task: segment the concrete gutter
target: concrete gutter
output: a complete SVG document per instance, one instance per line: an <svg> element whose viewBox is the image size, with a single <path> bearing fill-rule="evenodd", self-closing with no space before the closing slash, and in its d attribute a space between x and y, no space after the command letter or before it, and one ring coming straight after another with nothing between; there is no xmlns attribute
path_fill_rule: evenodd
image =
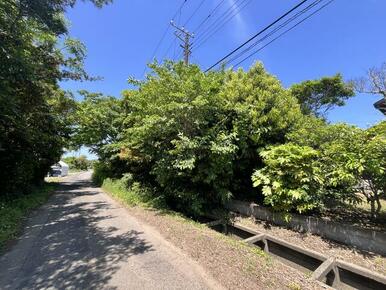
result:
<svg viewBox="0 0 386 290"><path fill-rule="evenodd" d="M245 216L252 216L260 220L271 222L273 224L287 227L296 231L303 232L307 232L321 236L325 238L345 244L359 249L376 253L383 255L386 255L386 233L384 232L357 227L346 224L324 220L320 218L308 216L304 216L296 214L292 214L291 221L287 222L280 213L273 212L267 208L257 205L257 204L233 200L226 205L226 208L231 211L239 213Z"/></svg>

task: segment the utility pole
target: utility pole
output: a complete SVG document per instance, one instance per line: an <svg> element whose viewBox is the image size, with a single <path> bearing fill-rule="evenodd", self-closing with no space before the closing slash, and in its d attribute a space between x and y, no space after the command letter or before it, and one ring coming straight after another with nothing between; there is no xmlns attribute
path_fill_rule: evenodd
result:
<svg viewBox="0 0 386 290"><path fill-rule="evenodd" d="M178 27L177 24L176 26L172 20L171 23L171 24L176 30L174 34L181 40L183 44L179 44L181 45L179 46L183 48L184 58L184 62L187 66L189 63L189 57L191 54L191 46L190 39L194 37L194 35L193 34L188 32L184 27Z"/></svg>

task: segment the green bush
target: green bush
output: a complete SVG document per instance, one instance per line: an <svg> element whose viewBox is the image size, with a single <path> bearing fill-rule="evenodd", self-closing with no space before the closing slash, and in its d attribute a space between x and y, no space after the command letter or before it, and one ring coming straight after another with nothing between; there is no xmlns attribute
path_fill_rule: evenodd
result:
<svg viewBox="0 0 386 290"><path fill-rule="evenodd" d="M373 218L377 216L381 209L380 198L385 197L386 172L386 138L385 121L367 130L363 130L356 127L344 124L336 124L330 125L320 120L313 118L308 118L308 122L305 122L287 136L292 143L272 147L260 153L264 160L265 168L256 170L252 177L255 186L263 186L263 193L265 197L265 203L269 204L278 210L289 211L294 210L301 212L315 208L322 210L327 207L359 202L361 200L358 194L362 194L370 204Z"/></svg>
<svg viewBox="0 0 386 290"><path fill-rule="evenodd" d="M115 179L107 178L103 181L102 188L126 204L130 206L134 206L139 205L152 207L162 209L166 209L167 207L162 196L157 196L153 190L153 189L140 183L134 181L131 174L126 174L120 179Z"/></svg>
<svg viewBox="0 0 386 290"><path fill-rule="evenodd" d="M276 78L266 72L261 64L257 64L248 71L224 71L204 73L196 65L187 66L182 63L167 62L164 66L152 65L154 73L149 75L145 82L131 81L140 88L124 92L123 106L127 111L123 124L120 142L114 146L120 148L119 159L127 163L123 166L126 171L134 174L137 179L152 183L164 197L170 206L191 215L199 215L206 209L219 206L239 193L252 190L250 178L253 171L261 162L257 151L267 145L285 141L285 135L297 121L301 114L296 99L287 92Z"/></svg>
<svg viewBox="0 0 386 290"><path fill-rule="evenodd" d="M63 158L63 161L69 165L70 170L86 170L92 167L92 161L88 160L86 156L82 155L78 157L76 157L72 156Z"/></svg>
<svg viewBox="0 0 386 290"><path fill-rule="evenodd" d="M107 164L103 162L95 162L93 166L92 180L96 185L100 186L103 184L104 180L110 177L111 177L111 170L108 164Z"/></svg>
<svg viewBox="0 0 386 290"><path fill-rule="evenodd" d="M292 210L302 213L318 207L321 205L322 196L324 192L324 178L321 166L319 162L319 153L310 147L297 145L289 143L287 144L276 146L262 152L261 155L264 161L265 167L254 172L252 176L252 180L255 187L262 186L262 192L265 196L264 203L271 206L276 210L281 211L288 212Z"/></svg>

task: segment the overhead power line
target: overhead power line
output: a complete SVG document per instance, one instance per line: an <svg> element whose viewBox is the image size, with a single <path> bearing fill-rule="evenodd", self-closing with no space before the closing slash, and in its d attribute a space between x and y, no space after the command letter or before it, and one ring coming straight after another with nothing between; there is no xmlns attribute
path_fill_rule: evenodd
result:
<svg viewBox="0 0 386 290"><path fill-rule="evenodd" d="M193 44L193 47L196 51L200 47L209 39L220 30L231 20L239 13L248 5L251 3L251 0L242 0L237 7L236 3L235 2L234 6L230 7L228 13L221 19L219 17L206 32L201 35L201 41L196 41L195 47ZM217 20L222 20L221 21L216 24Z"/></svg>
<svg viewBox="0 0 386 290"><path fill-rule="evenodd" d="M152 55L151 60L153 60L157 53L162 43L166 36L169 31L170 27L169 22L168 24L156 46L154 50ZM177 15L181 12L184 6L188 0L183 0L183 1L179 7L174 14L172 18L173 21ZM144 75L147 69L147 67L146 65L142 74L143 75Z"/></svg>
<svg viewBox="0 0 386 290"><path fill-rule="evenodd" d="M231 5L216 18L214 20L212 23L208 24L208 26L204 28L202 32L198 33L197 31L198 36L194 45L197 47L199 43L201 46L202 39L206 40L207 37L208 39L208 35L211 35L213 31L217 31L219 27L222 27L226 24L223 22L227 22L230 20L226 20L230 17L232 18L239 12L238 9L245 1L251 1L249 0L235 0Z"/></svg>
<svg viewBox="0 0 386 290"><path fill-rule="evenodd" d="M287 16L304 4L309 0L303 0L278 18L267 26L265 27L250 38L242 44L223 57L215 63L208 68L205 72L209 71L210 70L214 67L239 50L252 41L270 28Z"/></svg>
<svg viewBox="0 0 386 290"><path fill-rule="evenodd" d="M197 12L201 7L205 1L206 0L201 0L201 1L197 7L192 14L187 20L184 24L184 26L185 28L190 21L195 15Z"/></svg>
<svg viewBox="0 0 386 290"><path fill-rule="evenodd" d="M306 17L301 20L294 25L289 28L274 38L263 46L253 52L234 65L236 67L266 47L284 35L289 32L308 19L333 2L335 0L330 0L330 1L323 5L319 8L310 14Z"/></svg>
<svg viewBox="0 0 386 290"><path fill-rule="evenodd" d="M205 23L207 21L217 12L219 7L225 2L225 0L221 0L216 6L213 10L211 10L207 16L208 17L205 17L193 31L194 34L197 34L200 29Z"/></svg>
<svg viewBox="0 0 386 290"><path fill-rule="evenodd" d="M240 57L252 49L257 45L270 37L270 36L275 34L275 33L283 28L310 10L325 0L316 0L289 18L271 31L263 37L256 40L256 41L246 48L234 55L229 59L227 61L228 64L232 62Z"/></svg>

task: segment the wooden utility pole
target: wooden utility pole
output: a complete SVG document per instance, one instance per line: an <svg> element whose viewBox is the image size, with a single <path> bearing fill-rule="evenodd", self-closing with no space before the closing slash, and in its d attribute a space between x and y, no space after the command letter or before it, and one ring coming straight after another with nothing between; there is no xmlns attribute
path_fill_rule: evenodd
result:
<svg viewBox="0 0 386 290"><path fill-rule="evenodd" d="M173 21L171 21L171 25L175 28L176 28L175 35L181 40L183 44L179 44L181 45L179 46L183 48L184 60L184 62L187 66L189 63L189 57L191 54L191 46L190 39L194 37L194 35L193 34L188 32L184 27L179 27L176 25L175 25Z"/></svg>

